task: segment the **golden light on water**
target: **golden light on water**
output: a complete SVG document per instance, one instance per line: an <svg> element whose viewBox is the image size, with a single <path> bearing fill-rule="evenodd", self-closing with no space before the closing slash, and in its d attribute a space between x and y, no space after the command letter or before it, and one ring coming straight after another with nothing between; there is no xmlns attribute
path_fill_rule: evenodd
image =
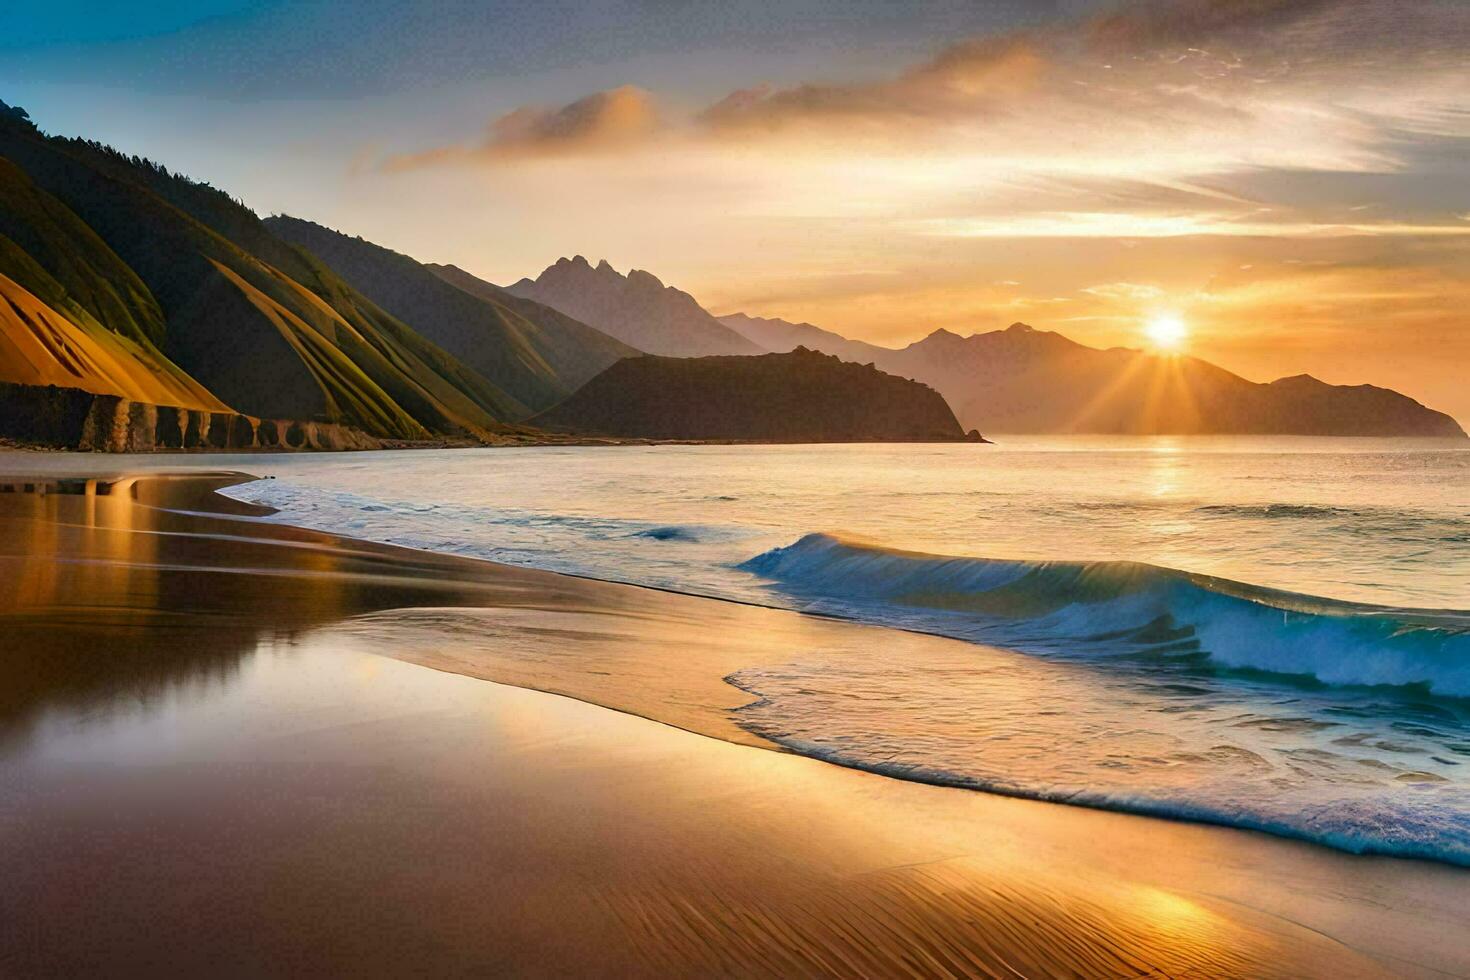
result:
<svg viewBox="0 0 1470 980"><path fill-rule="evenodd" d="M1168 313L1154 316L1145 324L1145 332L1153 346L1160 349L1171 351L1179 349L1187 338L1189 330L1186 322L1177 314Z"/></svg>

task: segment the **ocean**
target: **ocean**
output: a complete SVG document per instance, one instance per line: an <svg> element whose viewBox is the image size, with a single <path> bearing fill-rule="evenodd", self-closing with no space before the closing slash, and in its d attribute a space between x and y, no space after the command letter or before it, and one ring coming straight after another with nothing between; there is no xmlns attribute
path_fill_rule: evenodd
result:
<svg viewBox="0 0 1470 980"><path fill-rule="evenodd" d="M951 636L975 644L973 664L960 671L875 655L858 665L799 649L783 667L739 671L728 679L754 697L737 715L747 729L801 753L906 779L1263 830L1349 850L1470 864L1470 451L1460 442L1344 439L1010 437L995 445L555 447L330 455L211 457L211 466L233 466L270 478L228 489L228 495L278 508L277 520L377 541Z"/></svg>

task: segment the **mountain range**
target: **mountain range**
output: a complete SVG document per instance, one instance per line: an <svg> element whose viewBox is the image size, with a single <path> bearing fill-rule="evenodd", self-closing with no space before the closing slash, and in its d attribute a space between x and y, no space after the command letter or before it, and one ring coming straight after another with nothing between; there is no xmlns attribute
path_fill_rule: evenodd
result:
<svg viewBox="0 0 1470 980"><path fill-rule="evenodd" d="M850 339L812 325L736 314L721 320L772 351L807 346L930 385L946 397L962 425L994 433L1196 434L1268 434L1465 437L1457 421L1395 391L1370 385L1331 385L1304 374L1264 384L1252 382L1199 358L1121 348L1099 349L1024 324L964 337L942 328L903 348L892 349Z"/></svg>
<svg viewBox="0 0 1470 980"><path fill-rule="evenodd" d="M1122 348L1098 349L1022 323L964 337L942 328L900 349L855 340L811 324L737 314L720 317L717 322L749 343L730 352L726 335L709 330L711 318L694 297L636 269L623 277L604 259L595 266L578 256L560 259L534 280L524 279L508 289L578 317L647 351L678 356L700 356L757 351L788 352L801 346L929 385L945 397L964 428L1007 433L1185 434L1271 434L1463 437L1457 421L1397 392L1370 385L1331 385L1304 374L1264 384L1253 382L1199 358Z"/></svg>
<svg viewBox="0 0 1470 980"><path fill-rule="evenodd" d="M343 446L432 441L499 442L541 438L526 422L567 429L574 417L605 432L610 411L666 411L668 438L740 438L737 429L714 424L713 405L751 428L747 438L788 440L826 431L851 440L910 430L881 423L863 398L880 398L911 419L925 416L917 404L941 395L964 428L1021 433L1272 433L1464 437L1455 421L1387 388L1330 385L1304 375L1259 385L1197 358L1091 347L1022 324L965 337L941 329L901 350L874 345L803 323L736 315L715 319L690 295L641 270L619 274L608 262L564 257L537 276L503 288L454 266L427 264L370 242L291 216L261 217L223 191L95 142L44 134L19 110L0 103L0 407L7 436L23 438L31 417L55 432L87 431L95 446ZM861 375L812 360L750 356L804 349L878 369ZM807 425L778 426L767 416L770 404L814 414ZM662 386L689 394L700 389L709 409L651 396ZM829 404L809 388L817 376L839 386ZM863 426L846 430L828 415L838 403ZM783 401L782 384L804 391L800 403ZM891 386L903 378L938 391ZM649 415L638 434L660 428ZM627 384L626 404L611 396Z"/></svg>
<svg viewBox="0 0 1470 980"><path fill-rule="evenodd" d="M514 423L559 401L611 362L636 351L563 314L480 283L478 291L459 288L412 259L292 218L264 220L224 192L92 141L46 135L22 111L0 104L0 285L6 299L0 319L0 383L56 385L148 403L337 424L390 441L446 437L492 442L514 432ZM327 262L303 242L332 255Z"/></svg>

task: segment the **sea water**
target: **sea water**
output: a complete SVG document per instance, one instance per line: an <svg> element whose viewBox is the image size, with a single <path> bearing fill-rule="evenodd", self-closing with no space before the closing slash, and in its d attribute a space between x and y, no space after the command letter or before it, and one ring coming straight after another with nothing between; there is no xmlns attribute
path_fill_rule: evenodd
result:
<svg viewBox="0 0 1470 980"><path fill-rule="evenodd" d="M985 445L538 448L286 457L241 457L235 464L271 479L231 488L230 495L279 508L273 519L391 543L938 633L1009 652L962 671L875 657L855 665L797 649L785 666L736 672L729 680L755 696L738 718L751 730L798 751L896 776L1020 795L1261 829L1352 850L1470 863L1470 448L1454 441L1190 438L1015 438Z"/></svg>

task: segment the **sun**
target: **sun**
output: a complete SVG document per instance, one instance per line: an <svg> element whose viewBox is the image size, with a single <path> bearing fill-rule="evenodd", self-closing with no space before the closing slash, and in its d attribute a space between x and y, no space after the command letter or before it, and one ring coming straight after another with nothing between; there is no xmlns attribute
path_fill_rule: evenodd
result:
<svg viewBox="0 0 1470 980"><path fill-rule="evenodd" d="M1183 318L1176 314L1158 314L1145 323L1145 332L1154 346L1164 350L1176 350L1181 347L1188 335L1188 327Z"/></svg>

